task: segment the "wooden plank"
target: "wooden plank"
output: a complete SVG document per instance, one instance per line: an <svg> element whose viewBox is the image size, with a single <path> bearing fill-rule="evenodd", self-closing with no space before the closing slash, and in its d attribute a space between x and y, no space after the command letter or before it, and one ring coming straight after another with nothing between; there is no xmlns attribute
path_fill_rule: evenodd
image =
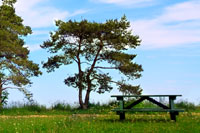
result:
<svg viewBox="0 0 200 133"><path fill-rule="evenodd" d="M111 97L147 97L145 96L152 97L165 97L176 96L174 97L183 96L181 95L111 95Z"/></svg>
<svg viewBox="0 0 200 133"><path fill-rule="evenodd" d="M165 105L157 101L152 98L149 97L147 98L146 99L155 104L164 109L168 109L170 108Z"/></svg>
<svg viewBox="0 0 200 133"><path fill-rule="evenodd" d="M112 110L112 111L119 112L184 112L184 110L182 109L168 109L154 108L140 108L126 109L122 109L124 110L117 108Z"/></svg>

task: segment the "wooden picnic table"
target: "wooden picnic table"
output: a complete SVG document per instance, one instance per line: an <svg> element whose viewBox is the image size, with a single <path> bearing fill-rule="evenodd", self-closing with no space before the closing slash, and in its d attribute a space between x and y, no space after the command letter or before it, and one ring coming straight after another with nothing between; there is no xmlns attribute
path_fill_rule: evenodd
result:
<svg viewBox="0 0 200 133"><path fill-rule="evenodd" d="M180 114L178 113L185 111L182 109L176 109L174 106L174 100L178 97L183 96L181 95L113 95L110 97L116 97L119 102L119 108L116 108L111 111L113 111L118 112L116 113L120 116L120 120L124 120L125 118L125 112L129 112L127 111L134 112L169 112L171 120L177 121L176 120L176 115ZM147 100L151 102L152 103L156 104L156 105L161 108L135 108L135 106L145 100L146 100ZM169 99L169 104L168 106L154 99L152 99L156 97L168 97ZM138 98L138 99L132 102L128 105L125 106L124 103L124 98L127 97L133 97Z"/></svg>

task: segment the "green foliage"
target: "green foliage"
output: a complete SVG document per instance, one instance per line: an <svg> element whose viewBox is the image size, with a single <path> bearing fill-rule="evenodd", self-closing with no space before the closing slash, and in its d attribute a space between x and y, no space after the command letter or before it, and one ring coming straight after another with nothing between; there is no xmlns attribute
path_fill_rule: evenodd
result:
<svg viewBox="0 0 200 133"><path fill-rule="evenodd" d="M141 77L141 72L143 71L142 66L132 61L137 56L134 54L126 52L129 49L134 49L141 44L138 36L133 35L131 30L129 30L130 26L130 21L129 23L124 15L120 20L114 19L108 20L104 23L90 22L86 20L83 20L79 22L70 20L66 22L60 20L55 22L58 29L50 34L51 38L43 43L41 47L48 50L53 56L49 58L47 62L43 62L43 68L46 68L48 72L51 72L58 68L62 65L68 65L76 63L78 67L77 71L74 75L67 77L64 81L66 85L78 88L79 92L79 102L82 108L83 105L82 96L82 91L86 90L85 102L84 104L88 107L89 99L89 95L91 91L95 91L99 93L103 93L109 91L113 89L113 84L116 84L121 92L132 94L141 94L142 90L139 86L134 86L126 83L128 80L132 80ZM119 71L123 75L123 79L120 81L116 81L116 79L111 77L109 74L104 72L105 69Z"/></svg>
<svg viewBox="0 0 200 133"><path fill-rule="evenodd" d="M187 101L180 101L175 104L177 108L181 108L186 110L187 111L193 111L197 110L198 106L195 106L195 104Z"/></svg>
<svg viewBox="0 0 200 133"><path fill-rule="evenodd" d="M25 86L32 84L29 78L33 76L37 76L41 75L41 73L39 69L39 65L34 63L28 59L29 51L25 45L25 41L21 38L24 37L32 33L31 28L28 26L24 26L23 23L23 19L20 17L16 15L13 5L16 1L17 0L4 0L2 5L0 7L0 95L2 95L2 92L10 88L15 89L17 89L23 92L29 98L31 97L30 93L26 90ZM0 99L0 104L2 101L2 99Z"/></svg>
<svg viewBox="0 0 200 133"><path fill-rule="evenodd" d="M17 0L2 0L4 5L8 5L13 7L13 4L15 4Z"/></svg>
<svg viewBox="0 0 200 133"><path fill-rule="evenodd" d="M52 110L56 110L67 111L71 111L72 109L72 108L69 104L61 103L57 103L52 106Z"/></svg>
<svg viewBox="0 0 200 133"><path fill-rule="evenodd" d="M23 108L28 110L29 111L36 112L41 113L39 112L46 111L47 110L45 106L34 103L33 104L29 104L25 105L24 106Z"/></svg>

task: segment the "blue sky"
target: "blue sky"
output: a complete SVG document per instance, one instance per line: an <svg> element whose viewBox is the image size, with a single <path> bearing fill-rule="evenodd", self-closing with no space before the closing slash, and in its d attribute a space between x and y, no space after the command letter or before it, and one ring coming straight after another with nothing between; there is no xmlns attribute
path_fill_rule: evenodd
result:
<svg viewBox="0 0 200 133"><path fill-rule="evenodd" d="M87 19L91 21L104 22L108 19L113 19L122 17L125 14L131 23L131 27L133 34L138 35L142 41L141 46L134 50L129 51L137 53L137 57L135 61L139 64L142 64L144 71L140 79L130 82L133 84L140 84L143 89L143 94L181 94L183 95L181 99L187 100L199 104L200 102L200 21L200 0L116 0L28 0L19 0L15 5L17 13L20 16L24 19L24 24L32 27L33 34L25 38L26 43L30 50L30 59L41 65L41 61L46 61L48 56L50 56L45 50L41 49L39 45L49 38L49 32L55 30L54 21L59 19L66 21L70 19L79 21L83 19ZM70 88L64 85L64 80L70 73L74 72L76 67L72 65L73 66L64 66L52 73L46 73L46 70L42 69L43 75L37 78L32 78L33 84L30 90L34 95L34 99L39 103L49 105L57 101L61 101L69 103L73 103L78 101L78 94L76 89ZM99 95L92 92L91 99L92 102L106 102L113 99L109 95L116 94L120 94L117 90L110 91L112 92ZM15 90L10 90L9 101L23 101L23 95ZM119 76L117 72L112 74L116 77Z"/></svg>

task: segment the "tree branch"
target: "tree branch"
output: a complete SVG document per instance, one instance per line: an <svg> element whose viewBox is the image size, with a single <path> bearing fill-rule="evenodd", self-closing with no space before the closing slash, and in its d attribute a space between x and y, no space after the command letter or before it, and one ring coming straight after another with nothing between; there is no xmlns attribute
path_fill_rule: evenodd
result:
<svg viewBox="0 0 200 133"><path fill-rule="evenodd" d="M81 62L81 64L85 63L83 64L93 65L87 62Z"/></svg>
<svg viewBox="0 0 200 133"><path fill-rule="evenodd" d="M6 88L2 88L2 90L11 89L19 89L21 87L4 87Z"/></svg>
<svg viewBox="0 0 200 133"><path fill-rule="evenodd" d="M78 62L78 60L74 59L76 58L71 57L77 64Z"/></svg>
<svg viewBox="0 0 200 133"><path fill-rule="evenodd" d="M101 46L100 44L99 50L98 50L94 60L88 73L87 76L91 76L90 75L94 68L96 63L101 50L102 50L103 46L103 42Z"/></svg>
<svg viewBox="0 0 200 133"><path fill-rule="evenodd" d="M93 68L100 69L117 69L117 67L105 67L97 66Z"/></svg>

